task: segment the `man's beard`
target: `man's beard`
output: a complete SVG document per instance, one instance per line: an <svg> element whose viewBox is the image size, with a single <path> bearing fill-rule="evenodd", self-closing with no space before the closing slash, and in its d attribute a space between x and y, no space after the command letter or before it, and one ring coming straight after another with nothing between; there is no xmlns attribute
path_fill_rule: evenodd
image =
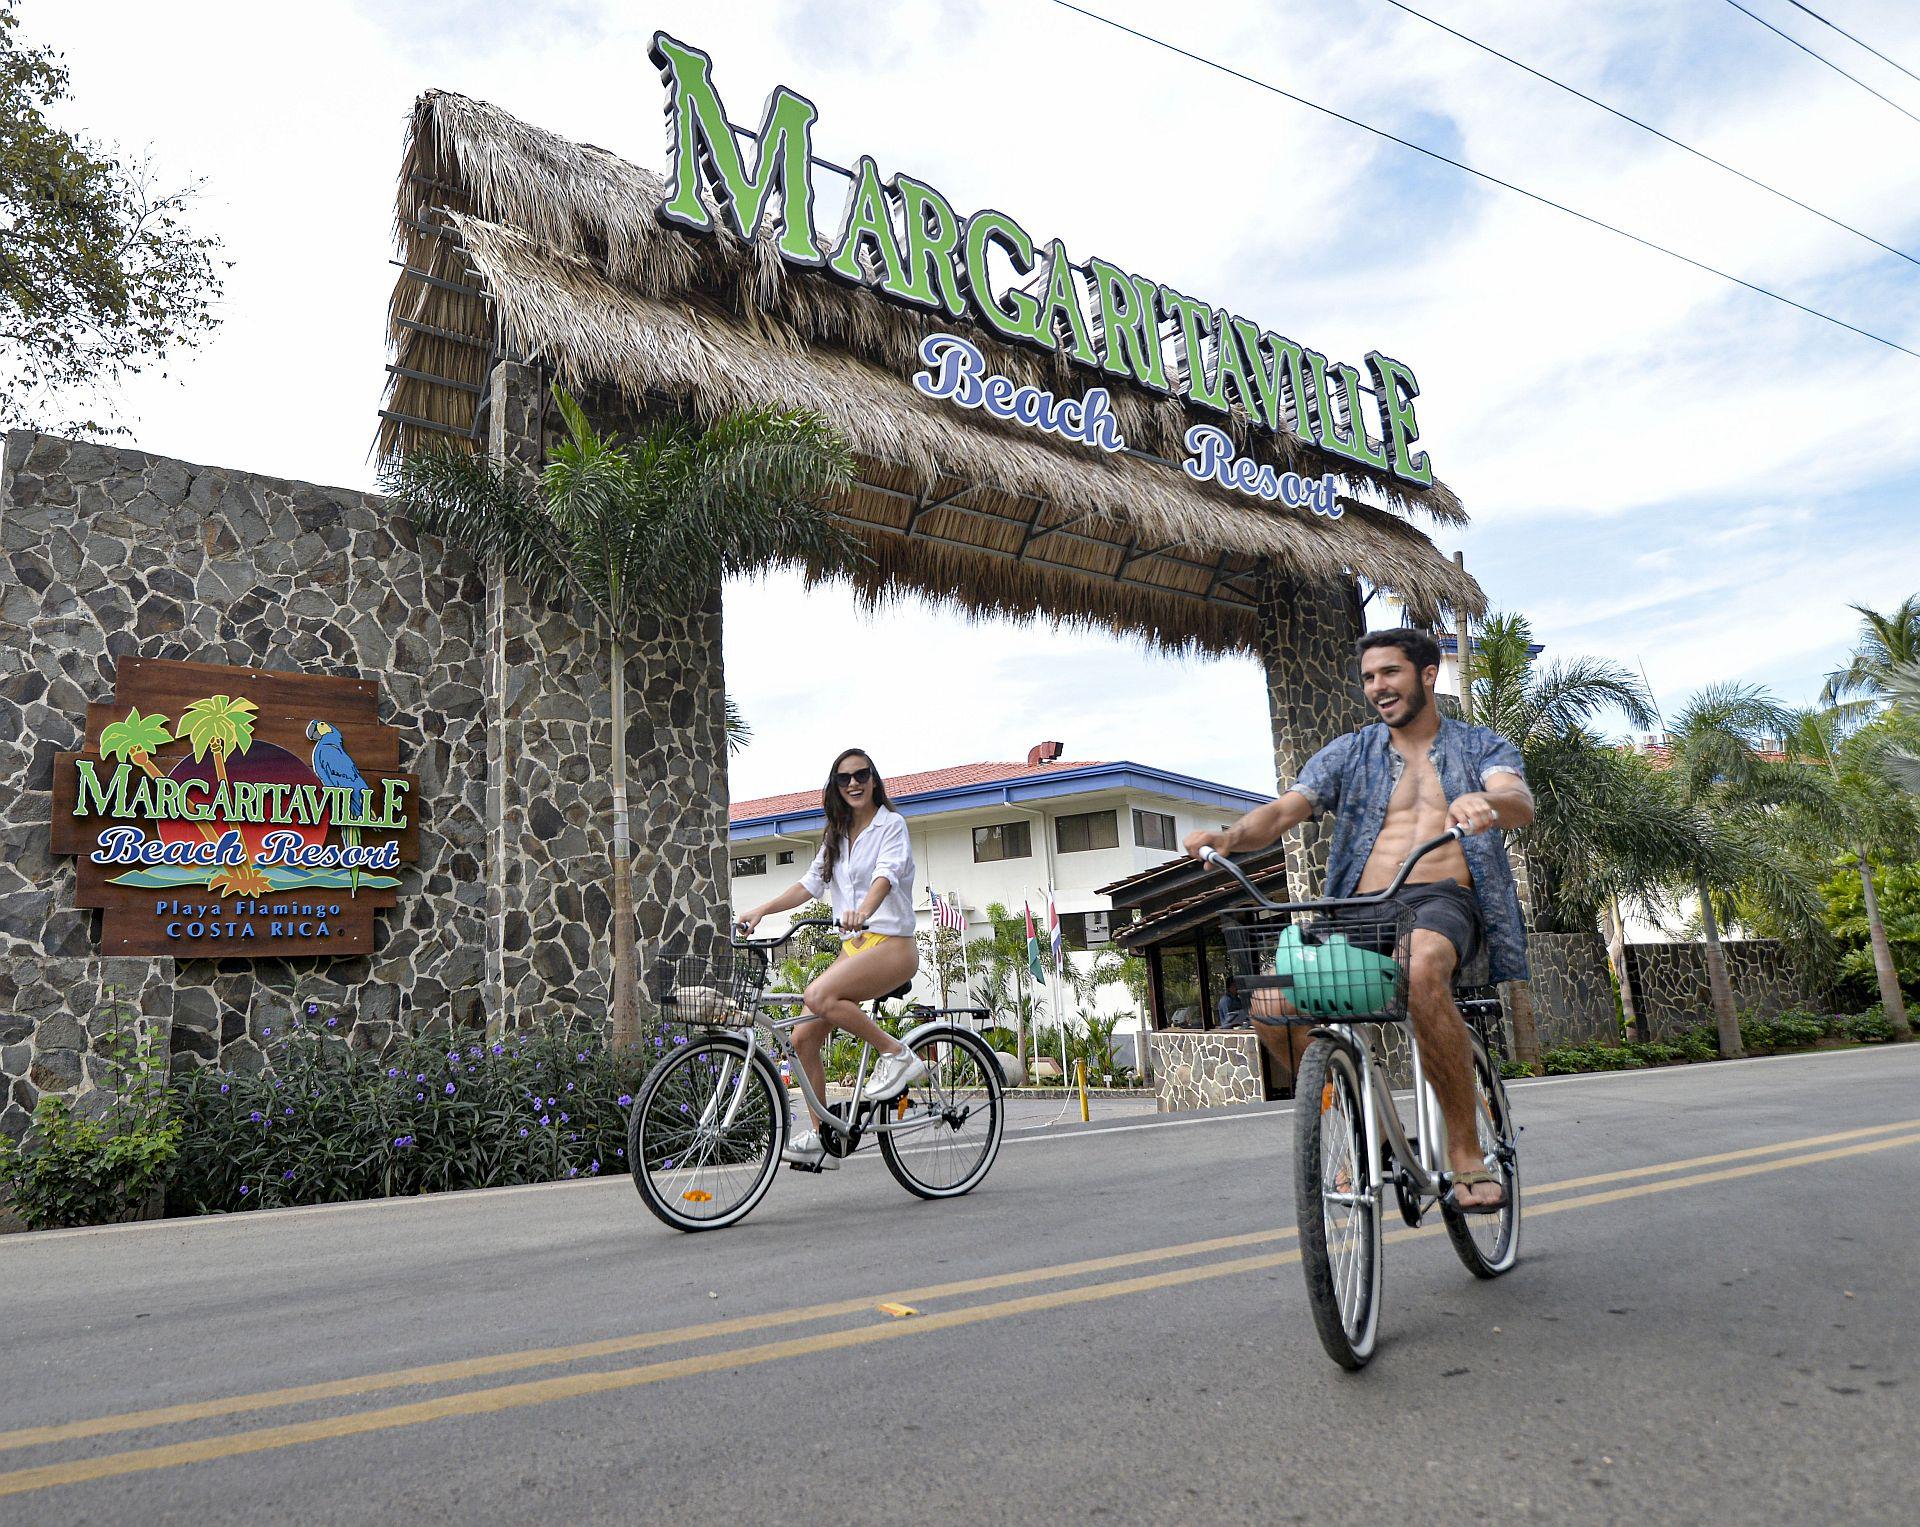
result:
<svg viewBox="0 0 1920 1527"><path fill-rule="evenodd" d="M1416 689L1412 695L1405 697L1406 712L1399 720L1382 720L1392 729L1401 729L1417 720L1424 713L1431 697L1422 679L1416 679Z"/></svg>

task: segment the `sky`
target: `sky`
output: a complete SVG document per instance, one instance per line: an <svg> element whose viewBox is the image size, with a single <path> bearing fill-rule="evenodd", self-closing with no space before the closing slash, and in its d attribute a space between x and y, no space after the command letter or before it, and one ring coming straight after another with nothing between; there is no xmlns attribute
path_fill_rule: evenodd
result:
<svg viewBox="0 0 1920 1527"><path fill-rule="evenodd" d="M22 0L22 37L66 52L76 97L65 124L151 154L163 179L204 181L195 225L222 237L232 264L215 340L119 399L137 445L162 454L330 484L369 487L384 361L394 181L412 99L435 86L487 99L536 124L664 168L664 91L645 54L656 27L707 51L732 115L754 121L769 90L786 83L819 105L815 152L844 164L861 153L939 186L959 209L995 205L1082 256L1098 253L1347 360L1379 348L1417 371L1423 445L1474 521L1433 535L1444 554L1460 549L1497 610L1526 613L1549 657L1603 656L1645 673L1665 714L1716 680L1764 685L1789 703L1810 703L1858 630L1853 602L1886 610L1920 588L1918 359L1874 343L1042 0L544 4L529 0L155 6L118 0ZM1274 783L1265 698L1253 660L1180 658L1105 634L970 619L905 598L868 617L841 591L774 575L727 590L727 683L756 732L731 769L735 799L809 787L842 746L870 747L886 773L1014 757L1049 739L1080 760L1125 758L1253 790ZM1102 12L1920 351L1920 271L1376 0L1279 0L1169 7L1146 0L1086 0ZM1428 0L1418 8L1898 247L1920 256L1920 126L1717 0ZM1779 0L1749 7L1920 114L1920 86ZM1825 15L1920 72L1920 9L1906 0L1830 0Z"/></svg>

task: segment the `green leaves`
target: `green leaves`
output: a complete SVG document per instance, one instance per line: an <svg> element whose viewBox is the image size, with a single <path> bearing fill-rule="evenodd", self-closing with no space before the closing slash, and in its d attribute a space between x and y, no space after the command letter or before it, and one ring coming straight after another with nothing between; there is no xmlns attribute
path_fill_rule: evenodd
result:
<svg viewBox="0 0 1920 1527"><path fill-rule="evenodd" d="M126 717L103 727L99 746L103 758L116 759L140 755L148 756L174 740L169 725L169 718L162 714L143 716L136 708L130 707Z"/></svg>
<svg viewBox="0 0 1920 1527"><path fill-rule="evenodd" d="M196 760L204 757L210 749L221 759L245 752L251 746L257 705L251 700L218 694L192 702L182 714L177 734L190 741Z"/></svg>
<svg viewBox="0 0 1920 1527"><path fill-rule="evenodd" d="M110 1062L112 1086L98 1114L80 1112L68 1097L47 1093L37 1103L32 1127L19 1145L0 1136L0 1187L30 1230L112 1223L136 1218L170 1178L178 1157L184 1127L170 1115L166 1087L167 1061L160 1032L109 987L105 1012L113 1020L96 1048Z"/></svg>
<svg viewBox="0 0 1920 1527"><path fill-rule="evenodd" d="M407 1035L380 1054L355 1050L323 1024L302 1023L271 1041L270 1073L195 1071L176 1079L175 1094L183 1130L178 1174L168 1196L174 1212L217 1212L601 1175L623 1171L628 1098L638 1093L648 1067L672 1041L664 1032L650 1032L636 1051L613 1055L599 1038L561 1025L490 1044L473 1035Z"/></svg>
<svg viewBox="0 0 1920 1527"><path fill-rule="evenodd" d="M222 294L218 239L192 234L183 216L199 185L168 192L158 190L149 164L57 127L51 118L68 115L69 73L51 49L20 47L13 4L0 2L0 228L7 230L0 246L0 414L12 424L86 433L103 432L96 422L65 417L67 408L204 340L216 325L215 308Z"/></svg>
<svg viewBox="0 0 1920 1527"><path fill-rule="evenodd" d="M573 598L610 634L637 638L653 617L687 613L700 593L732 575L797 564L821 575L845 569L863 558L856 539L836 522L826 504L854 481L849 448L817 415L804 411L752 410L722 416L703 431L681 420L654 424L626 444L597 432L575 399L557 386L552 393L567 435L552 450L536 485L494 469L454 446L435 446L391 463L382 484L407 510L413 524L485 558L499 557L537 599Z"/></svg>

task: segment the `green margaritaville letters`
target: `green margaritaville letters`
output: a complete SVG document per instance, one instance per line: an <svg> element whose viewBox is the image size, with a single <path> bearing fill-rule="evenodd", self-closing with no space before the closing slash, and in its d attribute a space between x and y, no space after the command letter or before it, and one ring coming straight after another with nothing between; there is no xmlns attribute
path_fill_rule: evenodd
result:
<svg viewBox="0 0 1920 1527"><path fill-rule="evenodd" d="M711 229L711 220L700 197L704 166L712 170L711 191L726 212L736 234L750 240L756 236L774 190L780 190L782 228L779 247L784 258L813 267L823 263L812 229L811 128L818 115L812 103L783 87L771 96L760 132L754 173L749 177L723 105L711 84L711 57L658 32L649 55L673 89L670 123L672 178L662 217L700 231Z"/></svg>
<svg viewBox="0 0 1920 1527"><path fill-rule="evenodd" d="M391 777L380 783L377 814L374 791L365 792L363 812L360 791L345 787L232 780L222 784L198 778L151 777L120 761L103 780L97 763L78 758L76 767L76 797L73 815L164 820L315 824L324 816L336 825L387 831L405 830L408 781Z"/></svg>
<svg viewBox="0 0 1920 1527"><path fill-rule="evenodd" d="M998 245L1014 260L1016 276L1023 279L1034 269L1034 243L1017 221L998 211L987 209L974 214L966 225L964 269L974 307L982 319L1005 338L1042 343L1038 325L1038 304L1032 296L1022 290L1010 290L1002 300L994 298L988 266L989 249Z"/></svg>
<svg viewBox="0 0 1920 1527"><path fill-rule="evenodd" d="M1057 238L1036 257L1035 241L1016 219L989 208L962 219L937 188L902 175L885 182L870 155L857 160L844 228L830 255L821 252L814 230L811 131L819 113L812 103L783 85L768 99L750 172L711 78L710 55L657 32L650 54L669 90L669 187L661 218L691 231L712 231L709 200L739 236L752 239L769 216L779 221L778 250L791 263L820 267L923 309L976 317L1000 337L1065 352L1077 363L1170 395L1163 326L1177 327L1182 393L1194 403L1223 414L1236 408L1269 432L1294 434L1333 454L1425 487L1434 481L1429 457L1417 448L1416 381L1410 369L1375 352L1365 358L1375 386L1380 442L1370 436L1361 402L1362 373L1169 286L1097 259L1085 263L1083 279ZM989 264L1004 257L1013 279L999 289ZM1038 298L1026 286L1045 261Z"/></svg>
<svg viewBox="0 0 1920 1527"><path fill-rule="evenodd" d="M1103 368L1110 373L1130 378L1161 393L1169 392L1154 301L1154 285L1145 278L1129 275L1109 262L1096 258L1087 263L1094 285L1100 329L1103 337Z"/></svg>
<svg viewBox="0 0 1920 1527"><path fill-rule="evenodd" d="M1186 396L1192 401L1219 412L1227 412L1226 400L1219 389L1217 377L1210 381L1206 374L1204 357L1203 336L1213 325L1213 310L1208 304L1186 296L1163 284L1158 289L1159 308L1162 312L1179 323Z"/></svg>

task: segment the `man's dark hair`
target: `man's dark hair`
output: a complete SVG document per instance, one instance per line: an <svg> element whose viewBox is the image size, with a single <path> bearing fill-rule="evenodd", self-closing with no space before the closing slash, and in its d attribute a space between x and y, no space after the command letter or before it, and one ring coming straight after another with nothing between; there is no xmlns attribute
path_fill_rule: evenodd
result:
<svg viewBox="0 0 1920 1527"><path fill-rule="evenodd" d="M1418 671L1423 672L1430 667L1438 667L1441 661L1441 651L1433 637L1427 633L1413 628L1403 627L1369 632L1356 642L1356 659L1369 650L1380 647L1398 647Z"/></svg>

